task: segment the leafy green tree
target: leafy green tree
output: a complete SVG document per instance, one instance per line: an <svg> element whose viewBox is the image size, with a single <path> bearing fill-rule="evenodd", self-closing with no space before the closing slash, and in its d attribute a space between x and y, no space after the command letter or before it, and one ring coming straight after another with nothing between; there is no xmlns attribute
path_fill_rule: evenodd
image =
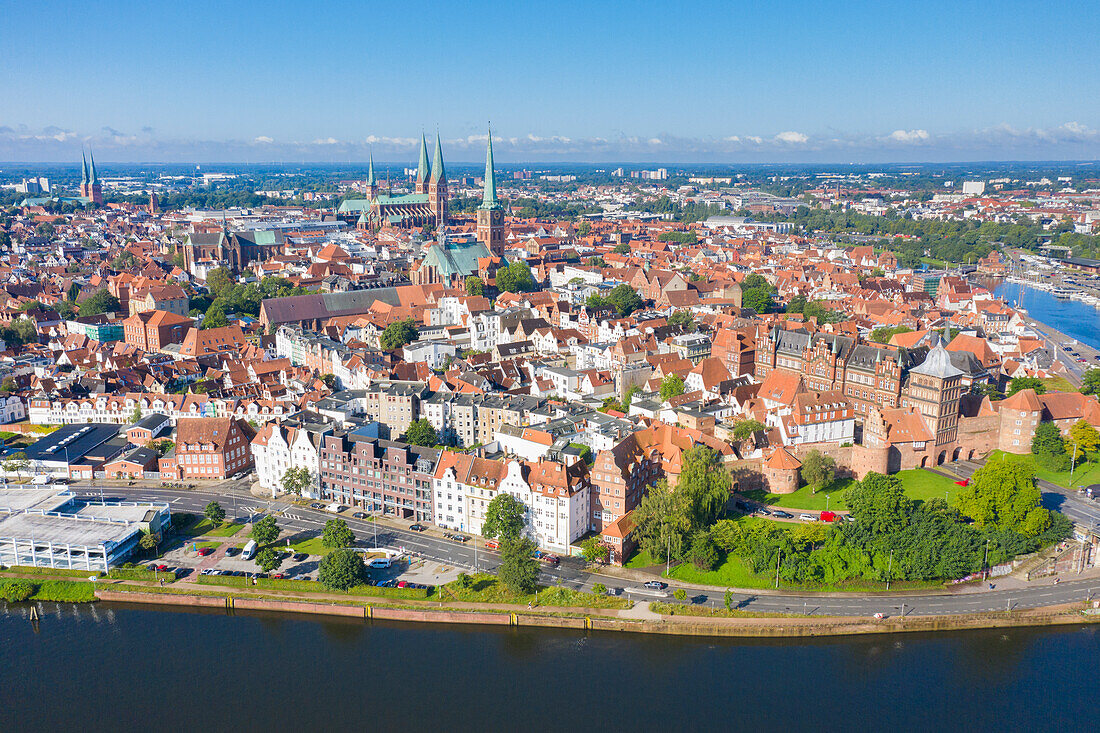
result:
<svg viewBox="0 0 1100 733"><path fill-rule="evenodd" d="M147 551L154 550L159 546L161 539L160 534L155 532L144 532L139 540L139 544L141 548Z"/></svg>
<svg viewBox="0 0 1100 733"><path fill-rule="evenodd" d="M482 528L482 535L489 538L498 538L502 540L519 538L523 531L526 524L527 509L524 504L510 494L500 493L490 501L486 509L485 518Z"/></svg>
<svg viewBox="0 0 1100 733"><path fill-rule="evenodd" d="M322 536L322 545L329 548L344 548L351 547L355 542L355 535L343 519L334 518L327 520L324 526Z"/></svg>
<svg viewBox="0 0 1100 733"><path fill-rule="evenodd" d="M325 385L328 389L332 390L336 390L338 384L335 375L329 373L321 374L319 378Z"/></svg>
<svg viewBox="0 0 1100 733"><path fill-rule="evenodd" d="M1057 424L1048 421L1040 423L1037 427L1031 445L1031 452L1037 456L1050 456L1061 455L1065 453L1065 444Z"/></svg>
<svg viewBox="0 0 1100 733"><path fill-rule="evenodd" d="M10 376L4 378L2 383L0 383L0 392L10 393L16 390L16 384L14 378Z"/></svg>
<svg viewBox="0 0 1100 733"><path fill-rule="evenodd" d="M278 538L279 530L275 517L271 515L266 515L262 518L254 523L250 535L258 544L264 545L272 543Z"/></svg>
<svg viewBox="0 0 1100 733"><path fill-rule="evenodd" d="M692 538L690 559L697 569L704 571L711 571L717 567L721 559L719 549L708 531L699 531Z"/></svg>
<svg viewBox="0 0 1100 733"><path fill-rule="evenodd" d="M380 345L385 349L390 350L398 349L409 343L414 341L419 337L419 333L412 318L390 323L383 331L379 338Z"/></svg>
<svg viewBox="0 0 1100 733"><path fill-rule="evenodd" d="M667 401L674 397L684 394L685 388L684 382L682 378L675 374L668 374L663 379L659 391L662 401Z"/></svg>
<svg viewBox="0 0 1100 733"><path fill-rule="evenodd" d="M439 444L439 438L433 425L425 418L421 418L412 422L409 427L404 436L404 442L414 445L430 447Z"/></svg>
<svg viewBox="0 0 1100 733"><path fill-rule="evenodd" d="M201 322L200 328L201 330L226 327L229 323L226 314L226 305L223 299L219 298L214 300L208 308Z"/></svg>
<svg viewBox="0 0 1100 733"><path fill-rule="evenodd" d="M877 343L888 344L890 340L894 335L912 332L912 329L906 326L886 326L872 329L870 339Z"/></svg>
<svg viewBox="0 0 1100 733"><path fill-rule="evenodd" d="M591 223L587 221L583 221L578 225L577 232L577 236L582 237L587 237L591 230Z"/></svg>
<svg viewBox="0 0 1100 733"><path fill-rule="evenodd" d="M223 507L216 501L210 501L204 509L204 515L213 525L220 525L225 521L226 513Z"/></svg>
<svg viewBox="0 0 1100 733"><path fill-rule="evenodd" d="M1033 389L1038 396L1046 392L1046 385L1039 379L1035 377L1016 377L1010 381L1005 397L1010 397L1022 390L1027 389Z"/></svg>
<svg viewBox="0 0 1100 733"><path fill-rule="evenodd" d="M731 495L732 481L729 471L723 466L722 457L715 450L703 445L696 445L681 454L681 472L674 491L680 498L680 503L685 512L692 530L698 530L709 527L716 521L725 508Z"/></svg>
<svg viewBox="0 0 1100 733"><path fill-rule="evenodd" d="M1041 493L1034 480L1034 471L1026 461L989 461L971 476L969 485L957 495L955 504L963 514L973 519L978 528L990 526L1013 530L1027 537L1035 537L1051 526L1050 512L1041 505Z"/></svg>
<svg viewBox="0 0 1100 733"><path fill-rule="evenodd" d="M516 293L533 291L537 286L529 266L524 262L518 261L499 269L495 276L496 287L502 292L511 292Z"/></svg>
<svg viewBox="0 0 1100 733"><path fill-rule="evenodd" d="M766 426L757 420L749 418L741 420L734 424L732 432L735 439L740 440L747 440L757 433L762 432L766 430Z"/></svg>
<svg viewBox="0 0 1100 733"><path fill-rule="evenodd" d="M464 572L462 572L457 575L456 582L457 586L462 589L468 589L473 585L473 580L470 575Z"/></svg>
<svg viewBox="0 0 1100 733"><path fill-rule="evenodd" d="M136 403L132 412L129 417L129 421L131 424L135 424L141 420L143 415L141 408L140 403Z"/></svg>
<svg viewBox="0 0 1100 733"><path fill-rule="evenodd" d="M912 501L906 497L900 479L896 476L888 476L870 471L863 479L848 490L846 497L847 503L856 521L873 534L887 534L905 529L909 522L909 516L912 510Z"/></svg>
<svg viewBox="0 0 1100 733"><path fill-rule="evenodd" d="M833 458L813 448L803 457L800 472L803 481L811 487L811 494L823 488L835 479L836 463Z"/></svg>
<svg viewBox="0 0 1100 733"><path fill-rule="evenodd" d="M598 537L593 536L588 538L581 543L582 555L586 561L591 563L606 560L608 557L608 549Z"/></svg>
<svg viewBox="0 0 1100 733"><path fill-rule="evenodd" d="M608 296L608 300L614 305L620 316L626 316L637 310L641 309L644 304L641 298L635 290L630 286L626 284L620 284L613 288Z"/></svg>
<svg viewBox="0 0 1100 733"><path fill-rule="evenodd" d="M1070 445L1076 446L1076 452L1079 458L1082 454L1086 455L1095 451L1100 447L1100 432L1085 420L1081 419L1070 428L1069 433L1069 441Z"/></svg>
<svg viewBox="0 0 1100 733"><path fill-rule="evenodd" d="M97 315L102 313L117 312L120 307L119 301L105 288L97 291L81 303L79 305L79 312L81 316Z"/></svg>
<svg viewBox="0 0 1100 733"><path fill-rule="evenodd" d="M537 549L534 542L526 538L511 537L502 540L500 547L502 560L498 573L501 582L513 592L519 594L530 594L536 590L539 571L538 560L532 556Z"/></svg>
<svg viewBox="0 0 1100 733"><path fill-rule="evenodd" d="M4 462L3 466L5 471L11 473L23 473L27 471L30 465L27 454L21 450L13 454L9 460Z"/></svg>
<svg viewBox="0 0 1100 733"><path fill-rule="evenodd" d="M670 326L675 326L682 327L684 331L689 332L696 330L696 325L693 314L690 310L685 309L676 311L668 317L667 321Z"/></svg>
<svg viewBox="0 0 1100 733"><path fill-rule="evenodd" d="M484 293L484 282L479 276L471 275L465 278L465 288L468 295L473 296L482 296Z"/></svg>
<svg viewBox="0 0 1100 733"><path fill-rule="evenodd" d="M286 494L300 495L305 491L312 487L314 483L314 475L306 466L300 467L291 467L286 470L281 478L280 483L283 490Z"/></svg>
<svg viewBox="0 0 1100 733"><path fill-rule="evenodd" d="M235 284L228 268L220 267L209 272L206 281L206 285L212 296L216 299L221 298L227 300Z"/></svg>
<svg viewBox="0 0 1100 733"><path fill-rule="evenodd" d="M270 572L280 567L283 561L282 555L271 548L264 548L258 552L255 558L255 562L263 572Z"/></svg>
<svg viewBox="0 0 1100 733"><path fill-rule="evenodd" d="M629 243L620 243L615 246L612 250L613 253L621 255L629 254L631 249Z"/></svg>
<svg viewBox="0 0 1100 733"><path fill-rule="evenodd" d="M761 275L757 273L749 273L741 283L742 289L751 288L762 288L770 290L772 287L770 283Z"/></svg>
<svg viewBox="0 0 1100 733"><path fill-rule="evenodd" d="M607 595L607 587L602 583L595 583L592 588L592 593L598 595Z"/></svg>
<svg viewBox="0 0 1100 733"><path fill-rule="evenodd" d="M346 591L362 583L367 575L366 567L360 554L348 549L337 549L329 553L322 558L319 567L318 579L327 589Z"/></svg>
<svg viewBox="0 0 1100 733"><path fill-rule="evenodd" d="M751 309L759 314L770 312L774 307L774 303L770 291L764 288L742 288L742 307Z"/></svg>
<svg viewBox="0 0 1100 733"><path fill-rule="evenodd" d="M1082 384L1080 391L1085 394L1100 394L1100 368L1089 368L1082 376Z"/></svg>
<svg viewBox="0 0 1100 733"><path fill-rule="evenodd" d="M644 495L631 515L635 524L640 547L656 559L678 557L683 548L685 538L690 530L691 524L681 495L676 494L669 486L667 480L661 479Z"/></svg>
<svg viewBox="0 0 1100 733"><path fill-rule="evenodd" d="M733 611L733 592L727 589L724 595L724 604L726 611Z"/></svg>
<svg viewBox="0 0 1100 733"><path fill-rule="evenodd" d="M685 589L681 588L676 588L673 593L673 596L676 600L681 602L685 601L687 597L687 593Z"/></svg>

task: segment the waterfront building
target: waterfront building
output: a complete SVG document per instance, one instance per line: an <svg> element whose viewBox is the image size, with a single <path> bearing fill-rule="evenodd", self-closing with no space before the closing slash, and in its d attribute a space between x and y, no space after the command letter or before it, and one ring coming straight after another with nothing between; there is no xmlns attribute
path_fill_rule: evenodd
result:
<svg viewBox="0 0 1100 733"><path fill-rule="evenodd" d="M245 420L230 417L215 418L184 418L177 421L174 449L160 459L160 474L179 479L225 479L253 466L253 457L250 444L256 432Z"/></svg>
<svg viewBox="0 0 1100 733"><path fill-rule="evenodd" d="M325 435L321 445L320 468L320 496L323 500L383 513L400 519L431 522L433 518L432 507L432 475L441 452L435 449L378 439L351 432L337 435Z"/></svg>

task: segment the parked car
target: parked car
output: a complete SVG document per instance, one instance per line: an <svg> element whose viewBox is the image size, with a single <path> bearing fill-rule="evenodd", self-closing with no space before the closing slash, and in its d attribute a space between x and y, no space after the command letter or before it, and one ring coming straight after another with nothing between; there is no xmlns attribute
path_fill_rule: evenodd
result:
<svg viewBox="0 0 1100 733"><path fill-rule="evenodd" d="M793 518L793 515L784 511L780 510L776 510L772 515L778 518L787 519Z"/></svg>
<svg viewBox="0 0 1100 733"><path fill-rule="evenodd" d="M198 548L197 554L202 557L208 556L214 552L213 548L208 547Z"/></svg>
<svg viewBox="0 0 1100 733"><path fill-rule="evenodd" d="M465 535L459 534L451 535L451 539L457 542L464 543L470 540L470 537Z"/></svg>
<svg viewBox="0 0 1100 733"><path fill-rule="evenodd" d="M427 527L419 523L415 523L410 525L409 529L413 531L420 532L426 531Z"/></svg>
<svg viewBox="0 0 1100 733"><path fill-rule="evenodd" d="M228 557L236 556L240 552L239 548L233 547L228 547L225 554Z"/></svg>
<svg viewBox="0 0 1100 733"><path fill-rule="evenodd" d="M396 587L401 588L406 588L408 585L407 581L401 580L397 582Z"/></svg>
<svg viewBox="0 0 1100 733"><path fill-rule="evenodd" d="M666 583L658 581L652 580L654 581L646 581L643 585L645 588L653 590L665 590L668 586Z"/></svg>
<svg viewBox="0 0 1100 733"><path fill-rule="evenodd" d="M298 562L302 562L308 559L308 555L305 553L298 553L293 555L293 561Z"/></svg>
<svg viewBox="0 0 1100 733"><path fill-rule="evenodd" d="M484 545L486 549L495 550L499 548L499 541L495 539L490 539L485 541Z"/></svg>
<svg viewBox="0 0 1100 733"><path fill-rule="evenodd" d="M771 516L772 512L767 509L763 507L759 507L756 511L763 516Z"/></svg>
<svg viewBox="0 0 1100 733"><path fill-rule="evenodd" d="M353 518L360 519L366 519L368 515L364 512L360 511L357 511L352 514Z"/></svg>
<svg viewBox="0 0 1100 733"><path fill-rule="evenodd" d="M318 502L312 502L309 504L310 508L319 510L324 509L324 505Z"/></svg>
<svg viewBox="0 0 1100 733"><path fill-rule="evenodd" d="M818 518L811 514L805 513L801 513L798 518L802 521L818 521Z"/></svg>

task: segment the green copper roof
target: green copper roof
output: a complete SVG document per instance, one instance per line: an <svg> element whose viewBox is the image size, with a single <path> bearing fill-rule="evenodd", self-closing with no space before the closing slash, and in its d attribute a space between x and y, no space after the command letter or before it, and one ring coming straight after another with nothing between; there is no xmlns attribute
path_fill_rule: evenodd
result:
<svg viewBox="0 0 1100 733"><path fill-rule="evenodd" d="M430 176L430 172L426 148L426 138L422 133L422 139L420 149L419 161L417 177L417 183L426 182Z"/></svg>
<svg viewBox="0 0 1100 733"><path fill-rule="evenodd" d="M94 161L94 157L90 151L89 151L88 155L89 159L89 183L93 185L97 184L98 182Z"/></svg>
<svg viewBox="0 0 1100 733"><path fill-rule="evenodd" d="M499 208L496 195L493 152L492 150L491 127L488 133L486 164L484 180L484 185L483 202L480 208L487 209Z"/></svg>
<svg viewBox="0 0 1100 733"><path fill-rule="evenodd" d="M373 161L373 154L371 151L370 156L367 183L368 186L373 187L376 185L375 175Z"/></svg>
<svg viewBox="0 0 1100 733"><path fill-rule="evenodd" d="M82 149L82 159L81 184L88 184L88 166L86 153Z"/></svg>
<svg viewBox="0 0 1100 733"><path fill-rule="evenodd" d="M437 130L437 136L432 166L431 179L433 183L441 180L446 181L446 177L445 172L442 154L440 137Z"/></svg>

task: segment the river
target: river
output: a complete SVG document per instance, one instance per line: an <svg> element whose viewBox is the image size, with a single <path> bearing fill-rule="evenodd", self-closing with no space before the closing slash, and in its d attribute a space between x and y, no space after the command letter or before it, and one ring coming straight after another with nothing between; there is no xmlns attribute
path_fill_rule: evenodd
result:
<svg viewBox="0 0 1100 733"><path fill-rule="evenodd" d="M1043 323L1096 349L1100 349L1100 311L1082 302L1058 299L1048 292L1017 283L1003 282L994 289L995 295L1013 306L1021 306L1027 310L1030 317Z"/></svg>
<svg viewBox="0 0 1100 733"><path fill-rule="evenodd" d="M185 730L189 731L414 730L472 731L673 730L967 730L1085 731L1100 723L1091 671L1100 653L1100 627L1079 627L803 640L740 640L547 630L375 623L242 613L164 610L118 604L75 605L39 604L41 620L32 625L26 605L0 610L0 731L46 731Z"/></svg>

